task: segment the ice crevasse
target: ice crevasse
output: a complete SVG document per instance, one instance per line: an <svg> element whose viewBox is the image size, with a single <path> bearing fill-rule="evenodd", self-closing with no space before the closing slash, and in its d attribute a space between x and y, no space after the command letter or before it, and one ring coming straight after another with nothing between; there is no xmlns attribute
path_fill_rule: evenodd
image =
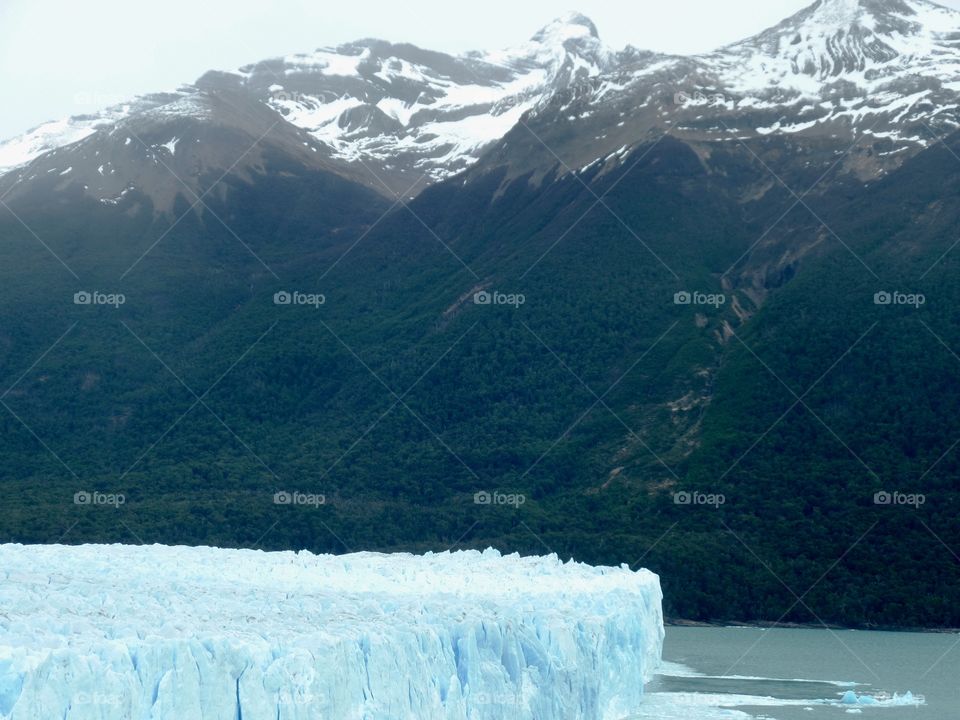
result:
<svg viewBox="0 0 960 720"><path fill-rule="evenodd" d="M648 571L561 562L556 555L537 557L504 556L493 550L421 555L360 553L339 556L194 547L106 545L32 546L0 544L0 719L5 720L548 720L619 720L635 710L660 658L663 630L659 577Z"/></svg>

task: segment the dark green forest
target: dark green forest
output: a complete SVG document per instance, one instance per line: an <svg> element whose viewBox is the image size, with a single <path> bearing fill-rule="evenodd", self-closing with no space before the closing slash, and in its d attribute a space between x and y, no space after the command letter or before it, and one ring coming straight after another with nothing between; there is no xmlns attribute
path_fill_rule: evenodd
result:
<svg viewBox="0 0 960 720"><path fill-rule="evenodd" d="M0 483L0 540L24 543L171 543L342 552L365 550L424 552L483 547L649 569L660 573L668 616L705 620L833 623L861 627L960 627L960 485L957 480L960 427L960 249L950 253L960 222L960 165L944 148L932 148L870 187L840 179L802 205L782 186L746 202L745 193L767 173L749 154L715 151L707 163L683 142L666 139L613 173L510 178L495 172L433 186L407 206L320 172L305 178L273 173L250 185L236 180L208 212L179 203L176 224L135 195L120 209L76 195L37 194L14 207L31 230L9 215L0 219ZM80 291L124 294L121 306L73 304ZM319 306L274 304L278 291L323 294ZM877 292L922 293L923 305L875 304ZM723 304L676 304L678 291L725 295ZM520 305L474 303L478 291L524 295ZM323 495L323 503L276 503L277 492ZM77 493L123 496L123 503L76 502ZM523 502L475 502L482 492L523 497Z"/></svg>

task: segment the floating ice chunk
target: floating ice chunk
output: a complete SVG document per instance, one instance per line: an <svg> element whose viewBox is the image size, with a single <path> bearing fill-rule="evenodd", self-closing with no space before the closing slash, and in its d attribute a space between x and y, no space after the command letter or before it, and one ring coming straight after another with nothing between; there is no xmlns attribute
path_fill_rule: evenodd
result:
<svg viewBox="0 0 960 720"><path fill-rule="evenodd" d="M915 696L910 690L901 695L895 692L891 695L880 693L873 695L865 693L859 695L851 689L844 693L839 702L840 705L874 706L890 707L895 706L917 706L925 704L923 696Z"/></svg>

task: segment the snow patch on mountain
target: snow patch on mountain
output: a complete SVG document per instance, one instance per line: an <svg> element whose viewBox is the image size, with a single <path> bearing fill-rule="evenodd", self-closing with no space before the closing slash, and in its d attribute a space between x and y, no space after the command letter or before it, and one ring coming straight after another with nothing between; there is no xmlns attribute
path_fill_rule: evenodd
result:
<svg viewBox="0 0 960 720"><path fill-rule="evenodd" d="M886 115L886 126L902 125L902 132L894 131L893 138L906 141L916 135L916 123L952 128L960 126L952 117L960 74L960 47L955 40L960 32L960 13L920 0L820 0L812 6L759 35L700 58L723 92L737 98L770 103L787 111L814 100L820 109L812 125L803 122L804 128L845 122L863 132L877 119L869 116ZM795 132L796 123L784 122L780 126Z"/></svg>
<svg viewBox="0 0 960 720"><path fill-rule="evenodd" d="M293 124L305 130L330 148L334 157L349 161L368 159L386 161L405 155L414 169L437 181L454 174L476 162L484 148L503 137L526 113L556 90L576 81L602 74L615 63L616 54L601 43L594 24L582 15L571 13L547 25L527 42L511 49L437 58L408 47L381 43L362 48L355 44L282 58L282 76L288 80L273 82L267 102ZM336 90L309 77L313 74L350 80ZM423 62L428 55L437 65ZM277 75L277 70L266 68L266 72Z"/></svg>
<svg viewBox="0 0 960 720"><path fill-rule="evenodd" d="M0 174L28 163L40 155L62 146L77 142L94 133L97 127L110 124L110 118L73 118L44 123L22 135L0 143Z"/></svg>
<svg viewBox="0 0 960 720"><path fill-rule="evenodd" d="M37 158L81 142L100 130L115 132L118 126L130 118L153 113L168 117L210 117L209 110L198 100L189 96L193 91L188 87L177 92L139 96L125 103L111 106L95 113L75 116L42 124L22 135L0 142L0 176L25 166Z"/></svg>
<svg viewBox="0 0 960 720"><path fill-rule="evenodd" d="M334 50L319 50L313 53L288 55L282 59L287 67L283 71L288 74L304 70L318 72L324 75L337 76L359 76L359 64L368 58L370 54L369 49L354 55L341 53Z"/></svg>

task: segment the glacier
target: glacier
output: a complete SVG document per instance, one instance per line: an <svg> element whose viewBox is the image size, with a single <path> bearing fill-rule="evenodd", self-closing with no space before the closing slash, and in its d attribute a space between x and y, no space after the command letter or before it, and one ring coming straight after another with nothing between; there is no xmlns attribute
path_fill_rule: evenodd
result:
<svg viewBox="0 0 960 720"><path fill-rule="evenodd" d="M423 720L619 720L635 711L659 663L664 633L659 578L648 570L591 566L553 556L538 557L505 556L494 550L411 554L355 553L341 556L179 546L87 545L77 546L4 544L0 546L0 713L2 720Z"/></svg>

